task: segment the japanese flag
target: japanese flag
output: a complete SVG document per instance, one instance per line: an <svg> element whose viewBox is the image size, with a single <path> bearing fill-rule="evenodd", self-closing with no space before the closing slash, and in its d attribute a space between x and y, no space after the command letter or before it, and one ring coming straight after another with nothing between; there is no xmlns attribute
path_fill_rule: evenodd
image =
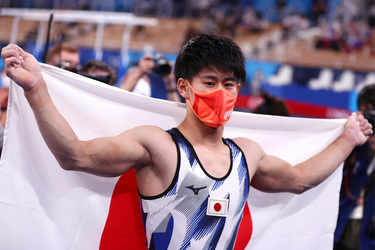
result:
<svg viewBox="0 0 375 250"><path fill-rule="evenodd" d="M87 250L146 249L145 240L134 174L130 172L118 178L105 178L77 172L63 171L42 138L32 111L26 100L22 89L12 83L10 93L4 146L0 166L0 249L15 250L38 250L42 249L65 250ZM138 125L155 125L167 130L179 124L185 116L185 105L136 95L48 65L42 65L44 78L47 84L48 90L57 108L66 119L80 139L86 140L104 136L113 136ZM287 194L267 194L251 189L249 200L250 209L254 223L254 234L246 249L331 250L337 215L341 172L336 170L325 182L301 195ZM259 143L267 153L275 155L294 164L303 161L320 151L331 142L342 132L345 120L325 120L263 116L234 112L225 130L225 137L248 137ZM210 208L210 212L225 214L225 203L218 201Z"/></svg>

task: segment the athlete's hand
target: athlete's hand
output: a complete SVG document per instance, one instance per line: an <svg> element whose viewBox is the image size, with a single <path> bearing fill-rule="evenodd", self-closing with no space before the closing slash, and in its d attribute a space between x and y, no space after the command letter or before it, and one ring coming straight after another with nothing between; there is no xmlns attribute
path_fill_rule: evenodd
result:
<svg viewBox="0 0 375 250"><path fill-rule="evenodd" d="M355 146L364 144L367 140L372 134L373 133L372 126L363 116L362 114L358 113L352 113L352 114L348 119L345 125L343 135Z"/></svg>
<svg viewBox="0 0 375 250"><path fill-rule="evenodd" d="M41 68L37 60L30 54L21 49L20 47L14 44L10 44L2 49L1 53L1 57L3 58L5 69L6 74L20 86L26 91L32 90L40 84L42 77L41 72Z"/></svg>

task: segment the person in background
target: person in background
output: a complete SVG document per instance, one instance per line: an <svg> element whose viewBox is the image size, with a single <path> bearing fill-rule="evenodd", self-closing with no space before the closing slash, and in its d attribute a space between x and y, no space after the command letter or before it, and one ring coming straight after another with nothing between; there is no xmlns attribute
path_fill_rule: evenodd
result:
<svg viewBox="0 0 375 250"><path fill-rule="evenodd" d="M122 82L120 87L124 89L129 91L147 96L174 101L180 101L180 98L178 94L175 79L172 70L172 66L170 62L160 55L156 57L150 52L146 52L141 58L137 65L129 70L126 74Z"/></svg>
<svg viewBox="0 0 375 250"><path fill-rule="evenodd" d="M46 63L55 66L77 73L79 69L80 61L80 55L79 50L75 47L71 45L65 44L57 44L49 50L47 54Z"/></svg>
<svg viewBox="0 0 375 250"><path fill-rule="evenodd" d="M82 68L79 73L82 75L90 78L107 84L112 86L115 84L117 77L116 71L107 64L103 62L97 60L94 60L87 62Z"/></svg>
<svg viewBox="0 0 375 250"><path fill-rule="evenodd" d="M290 116L290 113L286 105L283 101L268 94L263 92L262 94L261 92L261 96L263 99L263 103L260 104L252 113L269 115L284 116Z"/></svg>
<svg viewBox="0 0 375 250"><path fill-rule="evenodd" d="M167 59L160 55L157 55L155 61L155 65L153 71L156 75L156 77L161 77L161 78L164 83L165 90L166 94L166 99L172 101L180 102L181 101L180 96L178 93L174 74L172 71L172 63L167 60Z"/></svg>
<svg viewBox="0 0 375 250"><path fill-rule="evenodd" d="M141 58L138 63L135 67L129 69L122 81L120 87L124 89L129 91L147 96L151 96L151 92L150 79L149 75L151 74L155 64L154 56L152 52L146 52Z"/></svg>
<svg viewBox="0 0 375 250"><path fill-rule="evenodd" d="M375 173L374 169L375 163L375 136L372 135L366 144L356 148L350 155L344 164L344 172L340 195L340 200L338 220L335 233L335 250L346 250L351 249L370 250L375 249L375 197L374 193L375 185ZM375 122L375 84L364 87L360 92L357 100L358 108L373 126ZM356 217L357 206L363 206L363 211L362 220Z"/></svg>

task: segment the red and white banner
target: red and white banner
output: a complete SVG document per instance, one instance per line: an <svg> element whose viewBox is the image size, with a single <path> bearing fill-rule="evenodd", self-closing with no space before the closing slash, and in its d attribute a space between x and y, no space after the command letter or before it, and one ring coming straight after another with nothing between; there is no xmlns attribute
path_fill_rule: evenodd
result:
<svg viewBox="0 0 375 250"><path fill-rule="evenodd" d="M143 249L145 240L134 176L134 172L130 172L119 178L105 178L77 172L69 172L61 169L40 135L35 119L21 89L12 83L9 100L8 115L3 153L0 164L0 249L15 250L38 250L42 249L61 250L90 250ZM48 89L58 109L68 121L80 139L90 139L95 137L116 135L127 129L141 125L155 125L167 130L175 126L184 119L185 111L184 105L150 98L126 92L51 66L43 65L43 76L47 83ZM321 185L301 195L283 193L279 194L267 194L251 189L249 203L253 221L253 236L246 249L331 250L337 214L341 172L337 170ZM234 113L225 130L225 137L245 136L257 141L267 153L276 155L294 164L302 161L318 152L335 139L342 131L344 120L325 120L263 116L241 113ZM249 225L244 225L241 235L248 235ZM247 240L238 239L245 245Z"/></svg>

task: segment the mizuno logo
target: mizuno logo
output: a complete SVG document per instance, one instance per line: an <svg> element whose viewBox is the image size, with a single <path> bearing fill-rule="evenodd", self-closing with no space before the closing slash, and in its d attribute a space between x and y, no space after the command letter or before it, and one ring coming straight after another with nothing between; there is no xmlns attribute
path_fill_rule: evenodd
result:
<svg viewBox="0 0 375 250"><path fill-rule="evenodd" d="M199 191L203 189L207 188L207 186L197 187L195 187L193 185L187 186L185 187L193 191L194 195L198 195Z"/></svg>

